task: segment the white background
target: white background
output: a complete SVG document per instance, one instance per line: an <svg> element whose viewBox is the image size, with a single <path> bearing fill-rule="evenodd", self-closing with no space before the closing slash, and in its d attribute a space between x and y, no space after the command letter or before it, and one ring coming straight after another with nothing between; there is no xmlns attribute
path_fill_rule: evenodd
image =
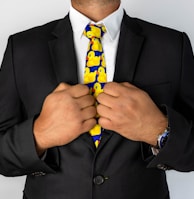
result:
<svg viewBox="0 0 194 199"><path fill-rule="evenodd" d="M69 7L69 0L0 0L0 63L7 43L8 36L14 33L39 25L43 24L54 19L63 18L68 11ZM190 38L193 47L194 49L194 0L127 0L123 0L123 4L128 14L135 17L142 18L148 21L183 31L187 33ZM167 172L167 178L170 190L171 199L194 199L194 172L186 173L182 173L174 171ZM6 178L0 175L0 199L21 199L25 178L26 177Z"/></svg>

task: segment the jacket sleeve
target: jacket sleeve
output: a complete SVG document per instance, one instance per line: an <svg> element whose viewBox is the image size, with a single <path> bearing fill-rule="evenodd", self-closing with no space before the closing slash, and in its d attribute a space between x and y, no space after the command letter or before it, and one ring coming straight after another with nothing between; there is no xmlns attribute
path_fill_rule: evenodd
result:
<svg viewBox="0 0 194 199"><path fill-rule="evenodd" d="M181 74L180 78L179 91L175 100L175 103L173 107L169 107L166 105L164 105L168 116L170 129L170 135L166 144L156 157L149 163L148 167L156 167L161 168L165 170L171 168L180 171L194 171L194 59L192 50L190 42L186 34L184 32L182 35L182 65Z"/></svg>
<svg viewBox="0 0 194 199"><path fill-rule="evenodd" d="M36 152L35 143L33 133L33 124L34 118L27 118L22 102L18 93L14 75L14 66L12 44L12 37L9 37L8 43L0 71L0 174L7 176L18 176L40 172L49 173L55 172L55 166L57 166L57 152L54 154L55 149L48 150L47 155L48 156L50 155L53 161L49 160L49 163L40 159Z"/></svg>

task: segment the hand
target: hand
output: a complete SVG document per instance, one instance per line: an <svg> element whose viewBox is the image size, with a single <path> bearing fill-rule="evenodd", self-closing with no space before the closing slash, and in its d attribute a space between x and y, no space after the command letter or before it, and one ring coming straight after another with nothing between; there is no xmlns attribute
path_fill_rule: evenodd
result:
<svg viewBox="0 0 194 199"><path fill-rule="evenodd" d="M99 104L97 108L97 112L100 116L99 121L98 121L101 126L106 129L112 130L117 132L128 139L136 141L141 141L145 142L154 146L157 144L157 139L158 135L164 131L167 126L167 119L155 104L146 92L128 83L113 83L107 83L104 88L104 92L100 94L97 98Z"/></svg>
<svg viewBox="0 0 194 199"><path fill-rule="evenodd" d="M65 145L75 139L81 134L90 130L96 123L95 117L96 113L96 109L94 105L95 101L94 97L89 94L89 88L85 85L79 85L71 86L62 82L51 94L47 96L45 100L39 117L35 120L34 125L34 134L37 146L37 150L39 154L40 154L50 147L59 146Z"/></svg>

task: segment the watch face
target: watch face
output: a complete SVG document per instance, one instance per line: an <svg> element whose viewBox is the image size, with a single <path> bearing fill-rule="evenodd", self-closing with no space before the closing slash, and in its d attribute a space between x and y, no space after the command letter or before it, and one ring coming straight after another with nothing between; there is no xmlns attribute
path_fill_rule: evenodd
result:
<svg viewBox="0 0 194 199"><path fill-rule="evenodd" d="M167 129L162 135L160 138L159 145L160 148L163 148L167 141L168 140L169 132Z"/></svg>

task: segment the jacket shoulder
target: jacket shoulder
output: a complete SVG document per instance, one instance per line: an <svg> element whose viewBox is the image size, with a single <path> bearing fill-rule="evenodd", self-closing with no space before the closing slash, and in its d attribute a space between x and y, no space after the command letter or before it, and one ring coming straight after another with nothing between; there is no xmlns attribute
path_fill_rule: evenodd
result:
<svg viewBox="0 0 194 199"><path fill-rule="evenodd" d="M127 24L132 27L133 30L136 30L136 33L140 34L146 37L146 38L150 38L149 37L153 39L155 38L164 39L178 39L182 38L182 36L183 32L176 30L172 28L154 23L138 18L131 17L127 15L124 18L124 23Z"/></svg>
<svg viewBox="0 0 194 199"><path fill-rule="evenodd" d="M58 23L59 23L65 19L63 18L64 19L60 19L49 22L45 24L28 29L17 33L10 36L15 44L20 44L20 45L25 43L29 43L41 41L47 41L53 38L52 31L54 30Z"/></svg>
<svg viewBox="0 0 194 199"><path fill-rule="evenodd" d="M158 37L162 39L170 39L170 40L174 38L174 39L178 39L178 40L182 38L182 33L184 33L180 31L169 27L157 24L147 21L138 18L134 18L134 19L138 25L139 24L142 28L142 33L146 35L148 35L148 33L151 37L158 38Z"/></svg>

